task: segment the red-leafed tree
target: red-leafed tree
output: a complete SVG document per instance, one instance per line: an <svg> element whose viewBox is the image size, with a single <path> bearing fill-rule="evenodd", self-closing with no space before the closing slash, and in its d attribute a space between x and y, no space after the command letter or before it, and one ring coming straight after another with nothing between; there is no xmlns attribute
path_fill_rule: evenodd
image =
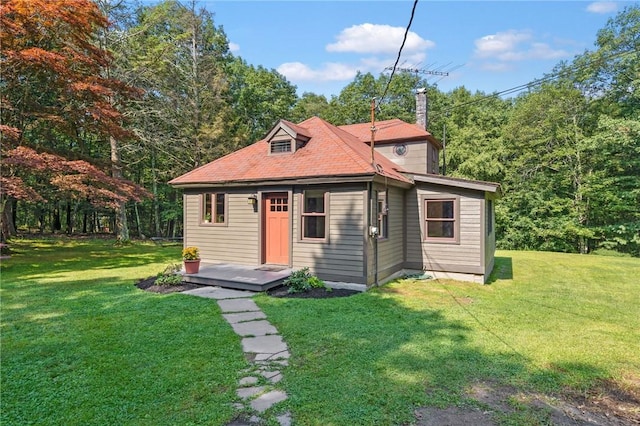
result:
<svg viewBox="0 0 640 426"><path fill-rule="evenodd" d="M36 202L43 202L49 199L83 199L97 206L111 207L120 206L127 200L137 200L147 195L145 189L121 178L119 163L114 168L117 172L111 176L99 167L109 166L108 153L114 141L130 137L122 123L122 116L115 106L116 100L139 95L136 90L109 76L106 72L111 60L109 53L97 45L97 31L107 27L108 21L94 2L87 0L3 0L0 4L0 75L2 179L1 184L2 234L5 239L12 231L6 209L7 202L13 199Z"/></svg>

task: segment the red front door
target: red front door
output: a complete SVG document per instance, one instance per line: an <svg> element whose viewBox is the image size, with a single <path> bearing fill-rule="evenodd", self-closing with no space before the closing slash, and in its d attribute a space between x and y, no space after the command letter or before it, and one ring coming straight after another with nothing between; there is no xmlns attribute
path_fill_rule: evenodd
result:
<svg viewBox="0 0 640 426"><path fill-rule="evenodd" d="M264 259L265 263L287 265L289 264L289 206L288 193L271 193L265 195L263 200L264 222Z"/></svg>

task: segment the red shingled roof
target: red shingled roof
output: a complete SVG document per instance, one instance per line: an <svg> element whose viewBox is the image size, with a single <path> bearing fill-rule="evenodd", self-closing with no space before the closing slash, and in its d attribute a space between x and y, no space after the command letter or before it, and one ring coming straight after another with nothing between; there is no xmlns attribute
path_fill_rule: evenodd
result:
<svg viewBox="0 0 640 426"><path fill-rule="evenodd" d="M269 144L267 140L262 140L189 172L168 182L173 185L210 184L233 182L248 182L315 177L372 175L376 174L407 183L412 181L398 171L400 167L379 153L375 153L376 168L371 164L370 148L355 136L317 117L313 117L297 125L287 122L283 123L291 127L295 126L295 131L310 137L309 141L301 148L292 153L269 155Z"/></svg>
<svg viewBox="0 0 640 426"><path fill-rule="evenodd" d="M381 143L381 144L398 142L399 141L428 140L438 148L442 148L440 141L436 139L433 135L416 124L410 124L398 119L393 119L375 122L376 131L375 138L375 143ZM357 124L338 126L342 129L354 135L363 142L370 143L371 137L371 123L361 123Z"/></svg>

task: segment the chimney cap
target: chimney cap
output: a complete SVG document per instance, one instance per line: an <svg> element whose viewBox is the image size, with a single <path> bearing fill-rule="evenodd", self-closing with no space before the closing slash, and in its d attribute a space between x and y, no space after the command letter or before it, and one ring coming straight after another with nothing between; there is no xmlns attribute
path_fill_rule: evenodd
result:
<svg viewBox="0 0 640 426"><path fill-rule="evenodd" d="M424 88L418 88L416 91L417 95L418 94L426 93L427 89L423 87Z"/></svg>

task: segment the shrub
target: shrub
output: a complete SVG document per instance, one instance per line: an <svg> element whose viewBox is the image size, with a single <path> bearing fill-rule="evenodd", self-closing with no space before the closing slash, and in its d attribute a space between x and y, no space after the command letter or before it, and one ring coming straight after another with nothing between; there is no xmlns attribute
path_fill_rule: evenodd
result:
<svg viewBox="0 0 640 426"><path fill-rule="evenodd" d="M289 287L288 292L293 293L305 292L313 288L327 288L324 281L311 274L308 267L306 267L292 273L284 282L285 286Z"/></svg>
<svg viewBox="0 0 640 426"><path fill-rule="evenodd" d="M178 273L181 269L181 266L177 264L172 264L167 266L163 272L158 273L155 283L157 285L178 285L182 283L182 275Z"/></svg>

